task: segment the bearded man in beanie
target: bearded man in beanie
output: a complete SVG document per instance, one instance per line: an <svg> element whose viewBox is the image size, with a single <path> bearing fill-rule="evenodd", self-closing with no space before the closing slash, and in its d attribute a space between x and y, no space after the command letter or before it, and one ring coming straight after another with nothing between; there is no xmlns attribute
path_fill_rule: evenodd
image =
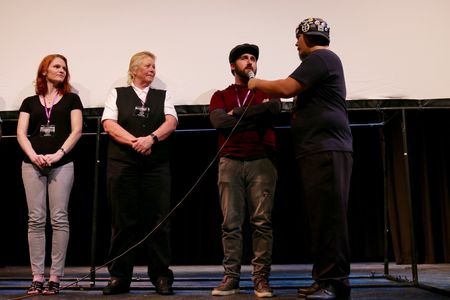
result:
<svg viewBox="0 0 450 300"><path fill-rule="evenodd" d="M248 90L247 83L250 77L257 71L257 62L259 55L259 48L252 44L241 44L233 48L229 55L230 70L234 77L234 83L223 90L215 92L212 97L209 108L210 118L213 127L217 129L219 137L220 156L218 182L221 209L223 214L222 233L224 277L221 284L212 290L212 295L221 296L239 293L239 285L242 260L243 238L242 227L248 210L250 223L252 230L252 241L254 257L252 261L253 270L252 277L254 284L254 293L259 297L273 297L273 292L269 284L272 259L272 212L277 176L277 171L274 165L275 143L275 133L272 125L274 116L281 111L281 102L279 98L270 99L264 92ZM232 130L237 124L236 130Z"/></svg>

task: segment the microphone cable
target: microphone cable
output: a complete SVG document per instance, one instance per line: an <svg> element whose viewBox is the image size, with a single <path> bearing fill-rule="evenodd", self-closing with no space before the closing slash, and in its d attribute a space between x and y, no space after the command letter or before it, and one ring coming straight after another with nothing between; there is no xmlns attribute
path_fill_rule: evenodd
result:
<svg viewBox="0 0 450 300"><path fill-rule="evenodd" d="M162 226L181 205L198 185L217 159L219 157L220 153L236 130L252 103L254 99L255 93L252 93L251 97L241 116L233 127L225 140L213 158L192 186L181 199L167 214L158 224L139 241L126 250L122 253L111 259L102 265L97 267L92 271L88 274L66 285L60 287L60 291L68 288L78 284L78 283L91 276L91 273L105 267L111 263L127 254L139 246L155 232ZM10 300L15 300L24 299L30 297L37 296L35 295L25 295L20 297L12 298L7 299Z"/></svg>

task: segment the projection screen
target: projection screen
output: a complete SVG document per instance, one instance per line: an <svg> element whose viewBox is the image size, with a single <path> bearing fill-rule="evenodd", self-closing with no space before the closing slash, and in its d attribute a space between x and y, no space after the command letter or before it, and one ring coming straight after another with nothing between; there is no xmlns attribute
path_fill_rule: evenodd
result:
<svg viewBox="0 0 450 300"><path fill-rule="evenodd" d="M102 107L110 88L126 84L126 74L131 54L147 49L157 55L157 83L170 89L175 105L208 104L213 91L224 88L233 82L228 61L229 50L237 44L247 42L257 44L260 48L257 77L268 79L286 78L300 63L295 45L295 29L302 19L312 16L325 18L331 26L331 49L341 57L344 65L349 99L450 99L450 60L448 56L450 52L450 0L376 0L328 0L314 1L292 0L228 0L224 1L204 0L79 0L75 1L63 0L0 0L0 34L2 42L0 61L0 111L16 111L25 97L34 94L33 80L39 63L46 54L60 53L68 57L72 83L87 108Z"/></svg>

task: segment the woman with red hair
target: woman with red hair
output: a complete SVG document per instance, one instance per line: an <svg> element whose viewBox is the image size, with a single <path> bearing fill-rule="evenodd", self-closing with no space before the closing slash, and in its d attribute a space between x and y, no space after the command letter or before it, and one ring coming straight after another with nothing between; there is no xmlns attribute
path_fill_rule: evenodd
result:
<svg viewBox="0 0 450 300"><path fill-rule="evenodd" d="M31 96L24 99L20 108L17 129L17 139L25 155L22 165L22 175L28 207L28 236L30 259L33 279L27 294L31 295L43 293L51 295L59 293L60 277L64 275L64 268L66 253L69 237L68 204L74 179L74 172L73 159L71 151L81 136L82 130L82 111L83 107L79 96L71 92L70 77L66 58L59 54L53 54L45 57L41 62L38 69L35 86L36 95ZM46 243L47 195L52 229L51 265L49 281L44 290L45 249Z"/></svg>

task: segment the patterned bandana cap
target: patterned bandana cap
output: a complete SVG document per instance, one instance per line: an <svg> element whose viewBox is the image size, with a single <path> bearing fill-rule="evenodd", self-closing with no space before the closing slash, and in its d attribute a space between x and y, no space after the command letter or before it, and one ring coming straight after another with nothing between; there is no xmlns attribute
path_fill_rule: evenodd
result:
<svg viewBox="0 0 450 300"><path fill-rule="evenodd" d="M303 33L303 34L310 35L317 35L325 37L327 40L331 40L330 39L329 35L330 29L327 23L323 19L319 18L311 18L311 17L302 21L299 25L296 30L296 37L298 38L299 35Z"/></svg>

